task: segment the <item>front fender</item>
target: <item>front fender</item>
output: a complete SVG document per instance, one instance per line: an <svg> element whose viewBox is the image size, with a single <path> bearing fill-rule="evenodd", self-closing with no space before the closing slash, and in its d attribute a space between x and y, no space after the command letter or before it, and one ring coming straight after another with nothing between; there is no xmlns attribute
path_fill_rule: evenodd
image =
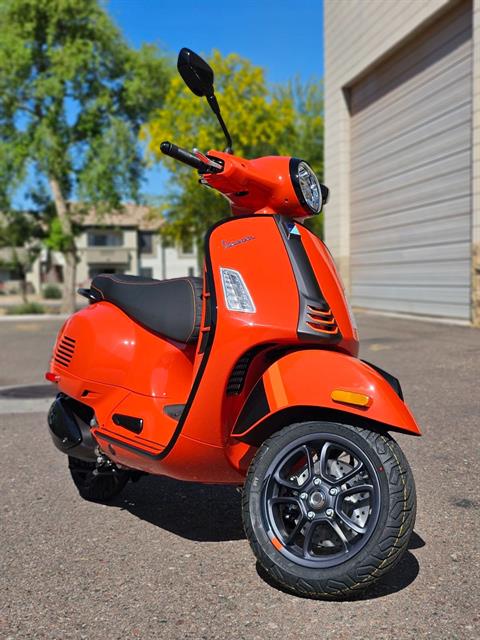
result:
<svg viewBox="0 0 480 640"><path fill-rule="evenodd" d="M284 415L292 422L321 417L332 420L350 419L352 423L360 425L372 423L383 428L396 430L415 435L421 435L420 430L413 416L398 392L378 370L357 358L333 351L323 350L300 350L283 356L268 368L253 389L238 417L231 436L247 442L259 442L258 437L252 437L263 425L275 426L274 416ZM351 396L333 391L348 392L362 395L365 406L354 405L351 400L358 401L358 396Z"/></svg>

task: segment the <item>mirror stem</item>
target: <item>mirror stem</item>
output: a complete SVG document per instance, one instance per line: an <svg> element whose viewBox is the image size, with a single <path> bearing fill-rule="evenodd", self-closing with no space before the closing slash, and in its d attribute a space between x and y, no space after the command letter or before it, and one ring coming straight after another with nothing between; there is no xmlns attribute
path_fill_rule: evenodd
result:
<svg viewBox="0 0 480 640"><path fill-rule="evenodd" d="M233 144L232 139L224 121L221 114L219 105L215 95L213 94L209 96L206 96L209 105L216 116L219 122L225 136L227 143L226 153L233 154Z"/></svg>

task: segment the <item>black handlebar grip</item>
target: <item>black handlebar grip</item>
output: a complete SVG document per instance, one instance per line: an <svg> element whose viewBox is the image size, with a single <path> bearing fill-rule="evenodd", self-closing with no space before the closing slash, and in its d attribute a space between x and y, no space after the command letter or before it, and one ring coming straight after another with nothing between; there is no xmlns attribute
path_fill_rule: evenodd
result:
<svg viewBox="0 0 480 640"><path fill-rule="evenodd" d="M167 141L163 141L160 146L161 152L198 170L205 171L209 167L192 153L187 150L181 148L174 144Z"/></svg>

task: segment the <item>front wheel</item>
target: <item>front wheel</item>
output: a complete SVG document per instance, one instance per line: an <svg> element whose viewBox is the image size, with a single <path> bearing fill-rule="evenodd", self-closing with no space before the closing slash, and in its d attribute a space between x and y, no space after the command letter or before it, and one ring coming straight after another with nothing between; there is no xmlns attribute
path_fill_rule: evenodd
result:
<svg viewBox="0 0 480 640"><path fill-rule="evenodd" d="M243 515L246 535L261 566L274 581L293 593L318 598L344 598L364 590L395 566L406 549L415 522L416 504L414 480L406 458L397 443L388 435L348 425L326 422L308 422L288 426L272 436L262 445L252 462L246 480L243 504Z"/></svg>

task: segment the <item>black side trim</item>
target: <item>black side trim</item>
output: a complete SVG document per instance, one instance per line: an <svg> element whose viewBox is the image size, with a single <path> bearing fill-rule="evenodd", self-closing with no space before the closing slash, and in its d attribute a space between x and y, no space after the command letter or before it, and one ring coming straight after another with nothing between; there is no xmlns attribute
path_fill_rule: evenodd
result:
<svg viewBox="0 0 480 640"><path fill-rule="evenodd" d="M339 330L336 334L331 335L318 333L308 325L313 321L308 315L309 307L313 308L318 312L329 312L329 306L321 290L300 236L291 232L296 223L290 219L277 215L274 217L280 232L290 260L296 281L299 297L299 317L297 331L299 339L324 343L336 343L342 340L342 336Z"/></svg>
<svg viewBox="0 0 480 640"><path fill-rule="evenodd" d="M138 434L142 432L143 426L143 419L141 418L120 414L114 414L112 419L115 424L133 432Z"/></svg>
<svg viewBox="0 0 480 640"><path fill-rule="evenodd" d="M242 409L232 432L234 434L240 434L247 430L252 425L270 412L270 408L268 402L262 377L253 388Z"/></svg>
<svg viewBox="0 0 480 640"><path fill-rule="evenodd" d="M209 340L209 331L203 331L202 334L199 350L199 355L204 354L205 351Z"/></svg>
<svg viewBox="0 0 480 640"><path fill-rule="evenodd" d="M185 404L173 404L171 405L165 405L163 409L164 413L171 418L177 421L179 420L185 408Z"/></svg>
<svg viewBox="0 0 480 640"><path fill-rule="evenodd" d="M380 432L390 431L404 433L417 437L421 434L416 434L406 431L399 427L397 427L348 412L313 406L295 406L282 409L275 413L268 416L251 431L239 437L235 438L250 445L257 447L261 445L266 439L285 426L299 422L303 422L314 420L336 422L343 424L348 424Z"/></svg>
<svg viewBox="0 0 480 640"><path fill-rule="evenodd" d="M365 360L361 360L366 364L372 368L376 371L385 379L402 401L404 400L403 392L399 381L397 378L385 371L376 365L372 364L372 363Z"/></svg>
<svg viewBox="0 0 480 640"><path fill-rule="evenodd" d="M227 384L226 393L228 395L239 395L243 389L250 364L251 364L255 356L264 350L272 346L271 344L261 344L263 345L258 345L245 352L237 361L231 373Z"/></svg>
<svg viewBox="0 0 480 640"><path fill-rule="evenodd" d="M272 215L266 214L250 214L252 215L238 216L226 218L219 221L208 229L205 238L205 250L206 280L207 288L210 294L211 314L210 330L208 333L208 341L206 345L204 354L198 370L184 410L176 428L167 446L158 454L152 454L135 446L130 445L99 432L99 437L141 455L158 460L164 459L172 450L182 430L187 417L194 400L204 372L207 365L209 356L213 345L216 326L217 312L216 298L209 245L211 236L214 230L221 226L239 218L252 218L265 217L272 218Z"/></svg>

